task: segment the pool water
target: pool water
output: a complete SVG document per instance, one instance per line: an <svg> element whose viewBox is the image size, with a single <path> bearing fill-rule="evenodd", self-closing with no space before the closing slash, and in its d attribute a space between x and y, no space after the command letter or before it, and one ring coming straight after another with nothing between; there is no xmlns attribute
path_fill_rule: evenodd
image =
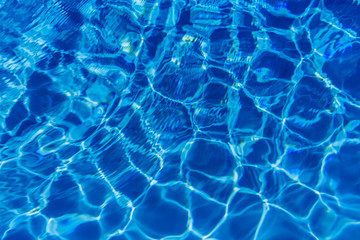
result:
<svg viewBox="0 0 360 240"><path fill-rule="evenodd" d="M360 0L111 0L0 0L0 237L4 240L89 240L196 239L247 240L360 239L360 37Z"/></svg>

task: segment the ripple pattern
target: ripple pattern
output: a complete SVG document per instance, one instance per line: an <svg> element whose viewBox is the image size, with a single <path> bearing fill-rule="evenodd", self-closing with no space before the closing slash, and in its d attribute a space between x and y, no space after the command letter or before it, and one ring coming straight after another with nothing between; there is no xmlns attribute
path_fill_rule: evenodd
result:
<svg viewBox="0 0 360 240"><path fill-rule="evenodd" d="M360 2L355 0L173 0L0 0L0 239L5 240L68 240L217 239L223 240L240 239L269 240L302 239L356 239L360 234L360 37Z"/></svg>

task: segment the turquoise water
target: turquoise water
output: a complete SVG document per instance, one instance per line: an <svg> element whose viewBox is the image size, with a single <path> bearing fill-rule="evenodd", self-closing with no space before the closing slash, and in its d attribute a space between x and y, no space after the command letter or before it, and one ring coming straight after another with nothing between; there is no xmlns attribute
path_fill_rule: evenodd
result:
<svg viewBox="0 0 360 240"><path fill-rule="evenodd" d="M349 0L249 0L228 1L200 0L195 1L177 0L74 0L0 0L0 235L2 240L63 239L77 240L208 239L230 240L236 239L277 240L316 239L360 239L360 37L360 2Z"/></svg>

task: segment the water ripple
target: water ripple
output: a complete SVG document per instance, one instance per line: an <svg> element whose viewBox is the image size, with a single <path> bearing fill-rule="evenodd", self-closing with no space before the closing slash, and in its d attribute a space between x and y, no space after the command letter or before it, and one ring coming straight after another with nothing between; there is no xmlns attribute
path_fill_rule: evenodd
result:
<svg viewBox="0 0 360 240"><path fill-rule="evenodd" d="M358 159L360 155L360 86L358 82L360 73L360 11L359 1L343 0L257 0L243 1L201 0L195 1L173 0L140 0L124 1L102 0L40 0L29 2L21 0L0 0L0 201L0 237L5 240L16 239L86 239L90 240L161 239L348 239L360 236L359 214L360 184Z"/></svg>

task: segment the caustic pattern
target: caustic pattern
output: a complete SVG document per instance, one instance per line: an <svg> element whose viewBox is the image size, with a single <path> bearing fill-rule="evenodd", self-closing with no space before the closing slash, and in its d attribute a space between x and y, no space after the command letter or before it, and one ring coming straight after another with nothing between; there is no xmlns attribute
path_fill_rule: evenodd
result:
<svg viewBox="0 0 360 240"><path fill-rule="evenodd" d="M0 235L2 240L62 239L79 240L204 239L255 239L259 240L308 239L355 239L360 233L360 40L360 2L348 0L115 0L0 0Z"/></svg>

